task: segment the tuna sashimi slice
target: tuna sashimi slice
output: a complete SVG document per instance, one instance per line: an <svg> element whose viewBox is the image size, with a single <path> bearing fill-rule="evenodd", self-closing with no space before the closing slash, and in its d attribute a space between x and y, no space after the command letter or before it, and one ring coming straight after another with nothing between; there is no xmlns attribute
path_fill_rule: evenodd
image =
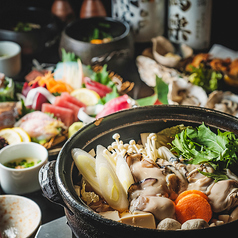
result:
<svg viewBox="0 0 238 238"><path fill-rule="evenodd" d="M65 126L69 127L75 120L75 116L73 110L57 106L53 105L49 103L43 103L42 106L42 112L46 112L54 114L54 116L61 120L65 125Z"/></svg>
<svg viewBox="0 0 238 238"><path fill-rule="evenodd" d="M115 98L111 100L104 105L104 109L99 113L97 114L96 118L100 118L108 115L121 110L130 108L131 107L129 103L128 102L128 95L125 94L125 95Z"/></svg>
<svg viewBox="0 0 238 238"><path fill-rule="evenodd" d="M82 107L86 107L86 105L82 102L73 96L72 96L67 92L63 92L62 94L61 92L61 97L65 100L76 105L77 106L81 108Z"/></svg>
<svg viewBox="0 0 238 238"><path fill-rule="evenodd" d="M80 107L70 102L66 101L63 97L59 96L55 98L54 105L57 106L65 108L70 109L74 112L74 120L77 121L78 119L78 112L80 108Z"/></svg>

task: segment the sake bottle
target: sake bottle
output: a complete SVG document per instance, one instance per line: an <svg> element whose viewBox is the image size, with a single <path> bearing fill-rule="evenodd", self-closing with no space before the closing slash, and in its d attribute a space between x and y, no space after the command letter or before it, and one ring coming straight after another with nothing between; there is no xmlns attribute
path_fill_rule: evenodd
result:
<svg viewBox="0 0 238 238"><path fill-rule="evenodd" d="M179 44L180 43L184 43L186 44L196 51L208 50L210 45L211 25L212 4L212 0L168 0L168 37L171 42Z"/></svg>

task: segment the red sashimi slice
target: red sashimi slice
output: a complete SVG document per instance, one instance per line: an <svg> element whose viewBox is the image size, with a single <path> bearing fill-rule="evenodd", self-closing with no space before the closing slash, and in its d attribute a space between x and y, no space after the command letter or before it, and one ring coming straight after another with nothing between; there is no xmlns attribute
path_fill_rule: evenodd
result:
<svg viewBox="0 0 238 238"><path fill-rule="evenodd" d="M42 112L47 113L45 112L54 114L54 116L61 120L65 125L65 126L69 127L73 122L74 124L75 119L73 110L57 106L53 105L49 103L43 103L42 106Z"/></svg>
<svg viewBox="0 0 238 238"><path fill-rule="evenodd" d="M72 96L67 92L63 92L62 94L61 92L61 97L65 100L76 105L77 106L81 108L82 107L86 107L86 105L82 102L76 98Z"/></svg>
<svg viewBox="0 0 238 238"><path fill-rule="evenodd" d="M128 102L128 95L125 94L125 95L115 98L111 100L107 103L104 105L104 109L98 114L97 114L96 118L100 118L113 113L121 110L130 108L130 104Z"/></svg>
<svg viewBox="0 0 238 238"><path fill-rule="evenodd" d="M46 97L42 94L41 93L37 93L37 94L34 99L32 106L33 109L39 111L41 111L42 105L42 104L47 102L48 101Z"/></svg>
<svg viewBox="0 0 238 238"><path fill-rule="evenodd" d="M84 80L86 88L87 88L94 91L98 93L100 97L102 97L106 96L106 94L111 92L112 90L111 88L107 86L93 80L87 77L85 77Z"/></svg>
<svg viewBox="0 0 238 238"><path fill-rule="evenodd" d="M55 100L54 105L57 106L65 108L70 109L74 112L74 120L77 121L78 119L78 112L80 108L81 107L79 107L76 105L65 100L63 97L59 96L55 98Z"/></svg>

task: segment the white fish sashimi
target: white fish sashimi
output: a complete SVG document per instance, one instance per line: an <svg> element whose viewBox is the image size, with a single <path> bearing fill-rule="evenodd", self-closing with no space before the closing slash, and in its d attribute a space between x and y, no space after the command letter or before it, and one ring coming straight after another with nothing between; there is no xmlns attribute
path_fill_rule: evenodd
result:
<svg viewBox="0 0 238 238"><path fill-rule="evenodd" d="M101 193L99 184L97 179L96 172L96 162L95 158L88 153L79 148L75 148L73 149L72 149L71 153L74 160L75 164L79 171L87 182L91 185L94 190L98 195L102 196Z"/></svg>
<svg viewBox="0 0 238 238"><path fill-rule="evenodd" d="M28 133L31 138L35 138L38 140L48 140L53 137L59 134L60 133L59 128L65 128L64 124L60 121L53 118L48 115L47 114L40 111L35 111L27 114L18 121L16 122L14 126L19 127L20 127Z"/></svg>
<svg viewBox="0 0 238 238"><path fill-rule="evenodd" d="M129 203L127 197L127 195L116 174L110 163L103 155L104 154L99 152L101 151L105 148L98 144L96 154L97 154L96 159L96 173L98 181L103 197L112 208L122 212L128 209Z"/></svg>

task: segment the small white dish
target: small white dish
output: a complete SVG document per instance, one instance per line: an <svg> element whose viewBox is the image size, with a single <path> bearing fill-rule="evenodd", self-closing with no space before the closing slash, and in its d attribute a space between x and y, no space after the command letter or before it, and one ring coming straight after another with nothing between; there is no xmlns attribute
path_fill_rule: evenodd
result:
<svg viewBox="0 0 238 238"><path fill-rule="evenodd" d="M24 237L24 238L32 236L37 230L41 223L41 211L39 207L35 202L30 199L21 196L15 195L0 195L0 237Z"/></svg>
<svg viewBox="0 0 238 238"><path fill-rule="evenodd" d="M5 75L9 77L13 77L19 74L21 70L21 47L17 43L9 41L0 41L0 72L5 74Z"/></svg>
<svg viewBox="0 0 238 238"><path fill-rule="evenodd" d="M40 186L38 178L38 174L41 167L48 162L48 152L46 148L41 145L37 143L31 142L21 142L21 143L9 145L0 150L0 182L2 189L5 193L18 194L25 194L33 192L39 190ZM24 158L30 158L34 158L40 162L33 166L28 168L18 169L6 167L4 164L13 160Z"/></svg>

